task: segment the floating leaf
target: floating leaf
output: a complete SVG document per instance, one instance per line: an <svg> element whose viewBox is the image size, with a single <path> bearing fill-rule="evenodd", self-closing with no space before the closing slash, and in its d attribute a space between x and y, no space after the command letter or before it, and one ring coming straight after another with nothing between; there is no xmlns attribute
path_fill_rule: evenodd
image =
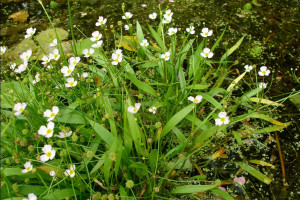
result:
<svg viewBox="0 0 300 200"><path fill-rule="evenodd" d="M264 166L275 167L275 166L264 161L258 160L249 160L248 162L260 165Z"/></svg>

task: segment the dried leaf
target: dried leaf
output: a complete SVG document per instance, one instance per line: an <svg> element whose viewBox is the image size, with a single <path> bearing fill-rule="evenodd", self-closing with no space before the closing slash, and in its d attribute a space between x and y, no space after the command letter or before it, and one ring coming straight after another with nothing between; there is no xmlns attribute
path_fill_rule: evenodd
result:
<svg viewBox="0 0 300 200"><path fill-rule="evenodd" d="M132 51L137 52L137 48L136 48L138 43L138 39L137 36L123 36L121 40L121 37L118 41L118 45L119 43L118 47L122 47L127 50L130 51Z"/></svg>
<svg viewBox="0 0 300 200"><path fill-rule="evenodd" d="M22 23L26 22L29 15L26 9L22 10L18 12L12 14L8 16L8 18L14 20L12 21Z"/></svg>
<svg viewBox="0 0 300 200"><path fill-rule="evenodd" d="M264 104L275 106L285 106L283 104L277 103L270 100L258 98L257 97L253 97L249 99L253 102L257 102L258 104L258 102Z"/></svg>

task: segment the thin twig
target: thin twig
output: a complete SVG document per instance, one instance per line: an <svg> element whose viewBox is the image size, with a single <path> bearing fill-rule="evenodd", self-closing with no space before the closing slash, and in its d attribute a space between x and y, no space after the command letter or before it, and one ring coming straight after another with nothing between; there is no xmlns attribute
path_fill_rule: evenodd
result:
<svg viewBox="0 0 300 200"><path fill-rule="evenodd" d="M281 149L279 141L279 139L277 131L275 132L275 136L278 148L280 160L282 170L283 184L284 188L286 185L286 176L284 163Z"/></svg>

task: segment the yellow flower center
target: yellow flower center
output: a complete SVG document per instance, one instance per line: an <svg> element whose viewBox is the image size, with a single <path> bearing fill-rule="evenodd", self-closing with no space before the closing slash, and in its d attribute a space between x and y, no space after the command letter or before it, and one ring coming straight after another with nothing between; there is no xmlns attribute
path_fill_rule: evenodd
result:
<svg viewBox="0 0 300 200"><path fill-rule="evenodd" d="M199 101L196 99L194 99L193 102L196 103Z"/></svg>
<svg viewBox="0 0 300 200"><path fill-rule="evenodd" d="M69 172L70 175L74 174L74 172L75 172L72 168Z"/></svg>
<svg viewBox="0 0 300 200"><path fill-rule="evenodd" d="M74 60L73 65L76 65L78 63L75 61Z"/></svg>
<svg viewBox="0 0 300 200"><path fill-rule="evenodd" d="M209 55L209 53L205 53L205 56L208 57Z"/></svg>
<svg viewBox="0 0 300 200"><path fill-rule="evenodd" d="M50 150L49 152L46 153L46 156L50 158L52 154Z"/></svg>
<svg viewBox="0 0 300 200"><path fill-rule="evenodd" d="M208 32L207 32L203 34L206 36L208 36Z"/></svg>
<svg viewBox="0 0 300 200"><path fill-rule="evenodd" d="M225 122L225 118L223 117L221 117L220 120L221 122Z"/></svg>
<svg viewBox="0 0 300 200"><path fill-rule="evenodd" d="M19 112L22 112L24 109L25 108L19 108Z"/></svg>
<svg viewBox="0 0 300 200"><path fill-rule="evenodd" d="M91 55L89 51L86 55L89 56Z"/></svg>
<svg viewBox="0 0 300 200"><path fill-rule="evenodd" d="M5 52L2 50L1 53L2 54Z"/></svg>
<svg viewBox="0 0 300 200"><path fill-rule="evenodd" d="M52 133L52 129L47 129L46 134L51 134Z"/></svg>
<svg viewBox="0 0 300 200"><path fill-rule="evenodd" d="M30 171L31 167L29 165L26 169L26 171Z"/></svg>
<svg viewBox="0 0 300 200"><path fill-rule="evenodd" d="M98 40L99 36L95 36L95 39Z"/></svg>
<svg viewBox="0 0 300 200"><path fill-rule="evenodd" d="M134 112L138 110L138 108L134 107L133 110Z"/></svg>
<svg viewBox="0 0 300 200"><path fill-rule="evenodd" d="M262 71L263 74L266 74L266 71Z"/></svg>
<svg viewBox="0 0 300 200"><path fill-rule="evenodd" d="M55 117L55 113L53 111L50 115L50 117Z"/></svg>
<svg viewBox="0 0 300 200"><path fill-rule="evenodd" d="M72 72L72 70L70 69L68 70L67 71L68 74Z"/></svg>
<svg viewBox="0 0 300 200"><path fill-rule="evenodd" d="M74 85L74 82L70 82L69 85L72 86Z"/></svg>

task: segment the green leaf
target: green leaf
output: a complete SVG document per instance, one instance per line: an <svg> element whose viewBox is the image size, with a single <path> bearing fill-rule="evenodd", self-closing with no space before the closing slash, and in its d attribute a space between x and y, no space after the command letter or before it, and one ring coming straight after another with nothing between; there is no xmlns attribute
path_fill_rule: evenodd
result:
<svg viewBox="0 0 300 200"><path fill-rule="evenodd" d="M206 85L202 84L195 84L191 85L185 88L187 89L198 90L202 90L206 89L212 85L210 84L204 84Z"/></svg>
<svg viewBox="0 0 300 200"><path fill-rule="evenodd" d="M23 195L28 195L30 193L34 193L35 195L39 195L45 192L48 189L44 186L32 185L21 185L19 189L20 189L20 192L19 193Z"/></svg>
<svg viewBox="0 0 300 200"><path fill-rule="evenodd" d="M234 200L234 199L229 193L218 188L213 188L211 191L216 194L222 197L226 200Z"/></svg>
<svg viewBox="0 0 300 200"><path fill-rule="evenodd" d="M165 48L163 41L160 37L158 33L149 25L148 26L150 30L151 34L158 44L162 51L166 50L166 46Z"/></svg>
<svg viewBox="0 0 300 200"><path fill-rule="evenodd" d="M232 47L221 57L220 61L223 61L230 55L239 47L243 40L245 36L244 36Z"/></svg>
<svg viewBox="0 0 300 200"><path fill-rule="evenodd" d="M125 76L135 85L141 90L143 90L143 91L156 97L157 96L156 92L152 87L148 85L143 82L142 82L132 75L130 74L126 74Z"/></svg>
<svg viewBox="0 0 300 200"><path fill-rule="evenodd" d="M171 191L171 194L192 194L202 192L204 192L208 190L212 190L213 188L217 187L217 184L212 184L214 185L187 185L178 187Z"/></svg>
<svg viewBox="0 0 300 200"><path fill-rule="evenodd" d="M86 121L83 113L78 111L74 111L76 110L69 112L68 110L68 114L63 114L60 116L56 116L54 120L56 122L66 123L73 124L86 124ZM61 112L64 113L64 112L63 108Z"/></svg>
<svg viewBox="0 0 300 200"><path fill-rule="evenodd" d="M67 197L71 197L75 196L76 193L76 196L78 192L77 192L72 189L62 189L60 190L58 189L53 192L49 194L44 196L43 199L54 200L66 199Z"/></svg>
<svg viewBox="0 0 300 200"><path fill-rule="evenodd" d="M217 101L212 97L209 95L205 93L200 93L202 92L198 93L199 94L207 101L210 103L216 108L220 110L224 109L223 108L223 106Z"/></svg>
<svg viewBox="0 0 300 200"><path fill-rule="evenodd" d="M185 107L174 115L167 123L164 127L161 133L161 135L160 137L162 138L170 131L188 114L192 111L195 105L195 104L192 103Z"/></svg>
<svg viewBox="0 0 300 200"><path fill-rule="evenodd" d="M101 138L109 145L111 145L113 142L115 138L108 130L96 122L93 121L89 119L86 120L90 123L90 124L92 127Z"/></svg>
<svg viewBox="0 0 300 200"><path fill-rule="evenodd" d="M190 179L198 179L203 180L207 178L207 176L205 175L198 175L194 176L188 178Z"/></svg>
<svg viewBox="0 0 300 200"><path fill-rule="evenodd" d="M223 36L226 30L227 24L222 33L213 46L212 45L211 51L213 52L216 47L217 47Z"/></svg>
<svg viewBox="0 0 300 200"><path fill-rule="evenodd" d="M241 136L238 132L234 131L233 132L234 137L239 145L243 145L242 144Z"/></svg>
<svg viewBox="0 0 300 200"><path fill-rule="evenodd" d="M178 140L181 142L187 141L186 140L186 138L182 132L175 126L172 130L175 134L176 135Z"/></svg>
<svg viewBox="0 0 300 200"><path fill-rule="evenodd" d="M147 165L143 164L145 163L139 162L135 162L133 163L128 167L131 168L142 169L146 171L148 171L148 169Z"/></svg>
<svg viewBox="0 0 300 200"><path fill-rule="evenodd" d="M149 155L149 163L151 170L152 173L154 173L157 165L159 152L158 151L157 149L152 149L152 150Z"/></svg>
<svg viewBox="0 0 300 200"><path fill-rule="evenodd" d="M237 164L241 167L246 171L259 180L266 184L270 184L272 180L254 168L244 163L240 162L234 162Z"/></svg>

